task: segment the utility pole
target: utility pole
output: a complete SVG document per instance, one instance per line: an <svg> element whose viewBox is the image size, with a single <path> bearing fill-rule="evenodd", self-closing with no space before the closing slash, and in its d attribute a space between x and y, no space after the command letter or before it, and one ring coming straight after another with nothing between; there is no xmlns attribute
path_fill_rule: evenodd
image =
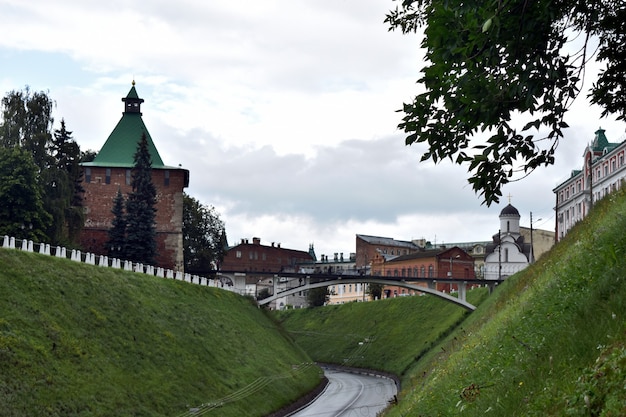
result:
<svg viewBox="0 0 626 417"><path fill-rule="evenodd" d="M533 235L533 225L532 212L530 212L530 245L531 245L529 257L530 259L529 258L530 263L534 263L534 254Z"/></svg>
<svg viewBox="0 0 626 417"><path fill-rule="evenodd" d="M498 250L499 259L498 266L498 280L500 280L502 279L501 274L502 267L501 263L502 259L501 254L502 246L501 233L501 229L499 229L498 238L499 241L498 244L499 245Z"/></svg>

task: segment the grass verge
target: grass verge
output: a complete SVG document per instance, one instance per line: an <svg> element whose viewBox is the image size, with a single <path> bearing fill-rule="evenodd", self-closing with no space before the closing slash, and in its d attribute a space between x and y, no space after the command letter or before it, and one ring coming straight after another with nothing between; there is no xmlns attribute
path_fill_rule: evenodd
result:
<svg viewBox="0 0 626 417"><path fill-rule="evenodd" d="M319 372L304 352L284 337L269 318L248 299L222 290L107 268L101 268L37 254L0 248L0 401L3 416L169 416L188 415L190 409L222 416L263 416L293 401L316 386L319 381Z"/></svg>

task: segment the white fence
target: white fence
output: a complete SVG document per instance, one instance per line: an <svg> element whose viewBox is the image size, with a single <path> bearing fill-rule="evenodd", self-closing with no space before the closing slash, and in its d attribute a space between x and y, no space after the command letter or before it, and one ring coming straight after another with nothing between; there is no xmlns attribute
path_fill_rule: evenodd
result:
<svg viewBox="0 0 626 417"><path fill-rule="evenodd" d="M11 249L20 249L24 251L62 258L68 258L74 261L102 267L107 267L142 273L162 278L178 280L194 284L219 288L233 292L237 292L233 286L226 285L219 280L162 268L108 257L103 255L97 256L92 253L82 253L78 250L68 250L64 247L58 246L52 248L49 244L41 243L35 243L30 240L20 240L4 235L2 248Z"/></svg>

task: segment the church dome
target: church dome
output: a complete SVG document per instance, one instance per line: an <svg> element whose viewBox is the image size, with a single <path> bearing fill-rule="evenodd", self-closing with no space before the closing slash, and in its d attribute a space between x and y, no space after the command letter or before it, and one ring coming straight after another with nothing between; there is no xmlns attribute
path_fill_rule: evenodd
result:
<svg viewBox="0 0 626 417"><path fill-rule="evenodd" d="M509 203L505 208L503 208L500 214L500 216L520 216L519 211L513 206Z"/></svg>

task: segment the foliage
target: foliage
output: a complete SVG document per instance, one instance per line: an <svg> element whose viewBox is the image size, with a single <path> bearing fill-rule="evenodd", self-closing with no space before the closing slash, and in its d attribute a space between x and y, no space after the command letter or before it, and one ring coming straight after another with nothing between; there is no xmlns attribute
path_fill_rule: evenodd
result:
<svg viewBox="0 0 626 417"><path fill-rule="evenodd" d="M41 241L45 239L45 231L51 223L51 217L44 208L42 198L43 190L37 179L38 169L29 153L18 147L8 148L0 147L0 202L0 236L7 235L22 239Z"/></svg>
<svg viewBox="0 0 626 417"><path fill-rule="evenodd" d="M382 299L382 294L384 286L381 284L371 283L369 284L368 284L366 292L373 300L377 300Z"/></svg>
<svg viewBox="0 0 626 417"><path fill-rule="evenodd" d="M79 163L82 156L78 144L74 141L63 120L59 129L51 133L54 120L52 113L54 103L45 92L33 92L27 87L22 91L10 91L2 100L2 120L0 124L0 146L7 148L18 148L30 154L37 168L37 182L42 191L43 208L53 217L45 229L46 241L52 244L75 244L83 224L81 174Z"/></svg>
<svg viewBox="0 0 626 417"><path fill-rule="evenodd" d="M113 217L111 228L108 231L108 239L107 244L108 256L119 259L123 258L125 253L126 237L126 220L124 211L125 201L120 189L118 187L118 191L115 198L114 198L112 211Z"/></svg>
<svg viewBox="0 0 626 417"><path fill-rule="evenodd" d="M204 206L196 199L184 193L183 198L183 239L185 271L195 273L204 273L216 269L223 259L227 247L224 222L220 218L214 207Z"/></svg>
<svg viewBox="0 0 626 417"><path fill-rule="evenodd" d="M244 297L219 289L143 275L112 268L103 268L18 250L0 249L0 414L4 417L31 416L45 417L62 416L196 416L205 413L191 413L191 409L211 404L223 404L207 416L265 416L296 399L319 384L319 371L302 351L292 344L264 313Z"/></svg>
<svg viewBox="0 0 626 417"><path fill-rule="evenodd" d="M137 151L134 156L134 165L131 180L132 191L128 196L126 204L126 240L124 258L134 262L138 262L146 264L154 264L156 253L156 229L155 225L156 211L156 190L151 177L152 163L145 132L138 143Z"/></svg>
<svg viewBox="0 0 626 417"><path fill-rule="evenodd" d="M0 127L0 144L5 147L20 147L31 154L36 165L42 170L46 169L49 164L49 156L48 149L52 136L50 132L54 121L52 114L54 103L45 92L31 92L28 86L22 91L10 91L2 100L2 123Z"/></svg>
<svg viewBox="0 0 626 417"><path fill-rule="evenodd" d="M270 290L267 288L263 288L258 292L257 296L257 300L262 300L271 296Z"/></svg>
<svg viewBox="0 0 626 417"><path fill-rule="evenodd" d="M72 132L67 130L65 122L62 118L60 129L55 130L50 144L49 151L51 157L50 166L41 174L46 177L45 205L53 217L52 227L47 234L50 242L54 244L67 243L75 243L84 223L84 218L82 208L82 195L84 190L81 184L82 171L79 165L81 161L81 154L79 145L72 139Z"/></svg>
<svg viewBox="0 0 626 417"><path fill-rule="evenodd" d="M626 414L626 390L624 386L626 379L626 344L622 342L602 349L601 354L593 365L587 369L577 382L577 389L575 395L568 400L567 416L617 416Z"/></svg>
<svg viewBox="0 0 626 417"><path fill-rule="evenodd" d="M325 305L330 299L330 293L327 287L321 287L319 288L315 288L308 290L307 295L307 300L309 307L320 307Z"/></svg>
<svg viewBox="0 0 626 417"><path fill-rule="evenodd" d="M565 116L572 102L578 95L585 69L590 57L590 38L599 39L597 57L606 64L591 92L592 101L604 106L605 113L617 113L620 119L626 119L626 77L623 63L626 59L626 36L623 23L626 19L626 7L623 3L606 0L579 1L575 0L551 1L502 0L480 1L403 0L385 18L391 30L399 29L406 34L424 28L424 36L421 45L425 52L426 65L419 80L425 91L403 106L404 118L398 126L406 132L406 145L424 143L429 147L421 159L437 162L445 158L468 167L469 182L487 205L498 202L503 184L525 177L537 167L552 164L556 148L567 125Z"/></svg>

